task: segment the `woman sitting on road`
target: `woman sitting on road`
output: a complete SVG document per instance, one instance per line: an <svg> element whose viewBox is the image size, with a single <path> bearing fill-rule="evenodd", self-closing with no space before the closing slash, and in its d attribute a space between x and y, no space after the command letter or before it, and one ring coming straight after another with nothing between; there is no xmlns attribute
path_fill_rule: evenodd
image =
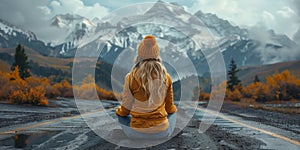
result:
<svg viewBox="0 0 300 150"><path fill-rule="evenodd" d="M159 49L154 36L146 36L142 41L138 47L137 56L135 59L135 65L131 71L126 75L124 84L122 105L116 109L116 114L124 132L129 138L163 138L171 136L175 127L176 121L176 113L177 109L174 103L173 97L172 80L170 75L168 74L159 57Z"/></svg>

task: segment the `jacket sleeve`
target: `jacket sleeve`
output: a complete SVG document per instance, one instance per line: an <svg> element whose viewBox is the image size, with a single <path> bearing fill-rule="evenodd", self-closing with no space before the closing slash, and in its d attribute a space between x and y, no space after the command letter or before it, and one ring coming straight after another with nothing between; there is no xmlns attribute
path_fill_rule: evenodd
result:
<svg viewBox="0 0 300 150"><path fill-rule="evenodd" d="M165 106L165 110L166 110L168 114L171 114L177 111L177 109L175 105L174 104L173 92L172 81L171 77L168 73L167 75L168 81L168 86L165 100L166 104Z"/></svg>
<svg viewBox="0 0 300 150"><path fill-rule="evenodd" d="M117 107L116 112L117 115L122 116L126 116L130 114L130 111L132 107L133 101L134 103L134 98L129 87L130 77L128 73L125 78L123 90L123 97L121 106Z"/></svg>

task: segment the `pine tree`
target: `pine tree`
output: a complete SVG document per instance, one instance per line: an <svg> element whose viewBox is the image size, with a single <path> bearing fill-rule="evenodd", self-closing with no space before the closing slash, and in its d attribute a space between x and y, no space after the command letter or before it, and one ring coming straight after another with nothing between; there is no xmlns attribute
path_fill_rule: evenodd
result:
<svg viewBox="0 0 300 150"><path fill-rule="evenodd" d="M15 54L14 57L14 61L13 65L11 69L12 71L15 70L16 66L18 66L19 70L19 74L22 79L24 79L31 76L30 73L30 69L29 71L30 67L29 64L28 57L25 53L25 51L24 47L19 44L16 48Z"/></svg>
<svg viewBox="0 0 300 150"><path fill-rule="evenodd" d="M229 67L228 76L229 80L227 82L227 88L232 91L233 91L235 86L237 86L241 85L241 81L238 79L237 75L236 75L239 70L237 69L237 65L235 63L234 59L232 59Z"/></svg>
<svg viewBox="0 0 300 150"><path fill-rule="evenodd" d="M255 83L260 82L260 80L256 74L253 82Z"/></svg>

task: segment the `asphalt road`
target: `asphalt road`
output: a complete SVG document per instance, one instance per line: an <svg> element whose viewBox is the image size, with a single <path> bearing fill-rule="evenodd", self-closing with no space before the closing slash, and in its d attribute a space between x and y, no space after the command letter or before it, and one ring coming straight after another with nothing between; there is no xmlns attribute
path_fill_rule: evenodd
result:
<svg viewBox="0 0 300 150"><path fill-rule="evenodd" d="M20 122L13 125L3 125L0 129L0 149L65 149L127 149L125 144L132 144L132 141L126 137L122 137L117 139L108 139L104 140L103 137L110 136L115 129L121 129L114 124L114 110L117 103L106 102L103 109L96 107L96 103L90 101L81 115L74 113L77 107L69 100L64 100L65 102L61 101L57 108L39 108L25 109L29 106L16 106L0 104L1 109L0 114L4 118L13 118L21 120L31 113L38 114L49 114L61 112L64 116L58 115L54 118L31 121L30 119L26 122ZM288 149L295 150L300 149L300 135L297 133L261 123L259 122L246 120L240 117L230 114L220 113L214 123L206 132L202 133L198 132L200 121L204 122L207 120L201 120L205 111L209 114L216 114L216 112L208 111L202 107L198 107L192 119L183 130L171 139L158 145L153 144L149 149ZM106 115L112 116L112 119L106 119ZM28 113L15 113L16 110ZM94 126L88 124L92 121ZM98 131L96 127L102 127ZM13 110L14 106L18 109ZM184 116L179 115L179 118ZM99 136L100 132L102 137Z"/></svg>

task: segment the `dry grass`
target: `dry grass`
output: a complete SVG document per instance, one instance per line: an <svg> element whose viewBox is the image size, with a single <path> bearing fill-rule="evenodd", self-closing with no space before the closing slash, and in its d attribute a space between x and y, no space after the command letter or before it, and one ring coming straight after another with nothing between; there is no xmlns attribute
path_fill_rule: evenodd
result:
<svg viewBox="0 0 300 150"><path fill-rule="evenodd" d="M253 99L249 99L243 98L242 100L238 102L236 101L227 101L228 103L236 105L243 108L251 108L260 109L264 110L277 112L289 114L300 114L300 108L294 107L288 107L290 108L284 107L269 107L265 106L262 104L257 102ZM286 103L286 101L270 101L265 104L282 104ZM293 99L295 100L287 101L290 102L295 103L300 102L300 100L297 100Z"/></svg>
<svg viewBox="0 0 300 150"><path fill-rule="evenodd" d="M0 61L0 71L5 72L5 73L10 72L10 65L7 63L1 60Z"/></svg>
<svg viewBox="0 0 300 150"><path fill-rule="evenodd" d="M300 77L300 67L299 69L300 61L298 60L294 61L284 62L279 63L266 65L251 67L244 67L240 68L241 70L238 74L240 80L242 80L244 85L246 85L252 83L253 79L254 79L255 75L259 75L258 76L261 81L265 81L265 78L266 76L274 74L276 71L280 72L284 70L288 70L292 73L291 74L295 75L296 79Z"/></svg>
<svg viewBox="0 0 300 150"><path fill-rule="evenodd" d="M66 66L70 63L73 62L73 58L62 58L50 57L44 56L33 50L27 47L25 47L25 52L28 56L29 60L31 60L37 63L42 66L47 66L52 65L57 67L55 68L59 68L64 69L69 68L69 66ZM15 50L14 48L0 48L0 52L3 53L7 53L13 56L14 56Z"/></svg>
<svg viewBox="0 0 300 150"><path fill-rule="evenodd" d="M269 111L273 111L278 112L289 114L300 114L300 108L281 108L273 107L269 107L261 106L263 107L259 107L257 108Z"/></svg>
<svg viewBox="0 0 300 150"><path fill-rule="evenodd" d="M32 55L28 55L29 59L30 59L42 66L47 66L51 65L58 66L65 66L70 63L73 62L73 59L69 58L61 58L49 57L43 56L39 54L34 54Z"/></svg>

